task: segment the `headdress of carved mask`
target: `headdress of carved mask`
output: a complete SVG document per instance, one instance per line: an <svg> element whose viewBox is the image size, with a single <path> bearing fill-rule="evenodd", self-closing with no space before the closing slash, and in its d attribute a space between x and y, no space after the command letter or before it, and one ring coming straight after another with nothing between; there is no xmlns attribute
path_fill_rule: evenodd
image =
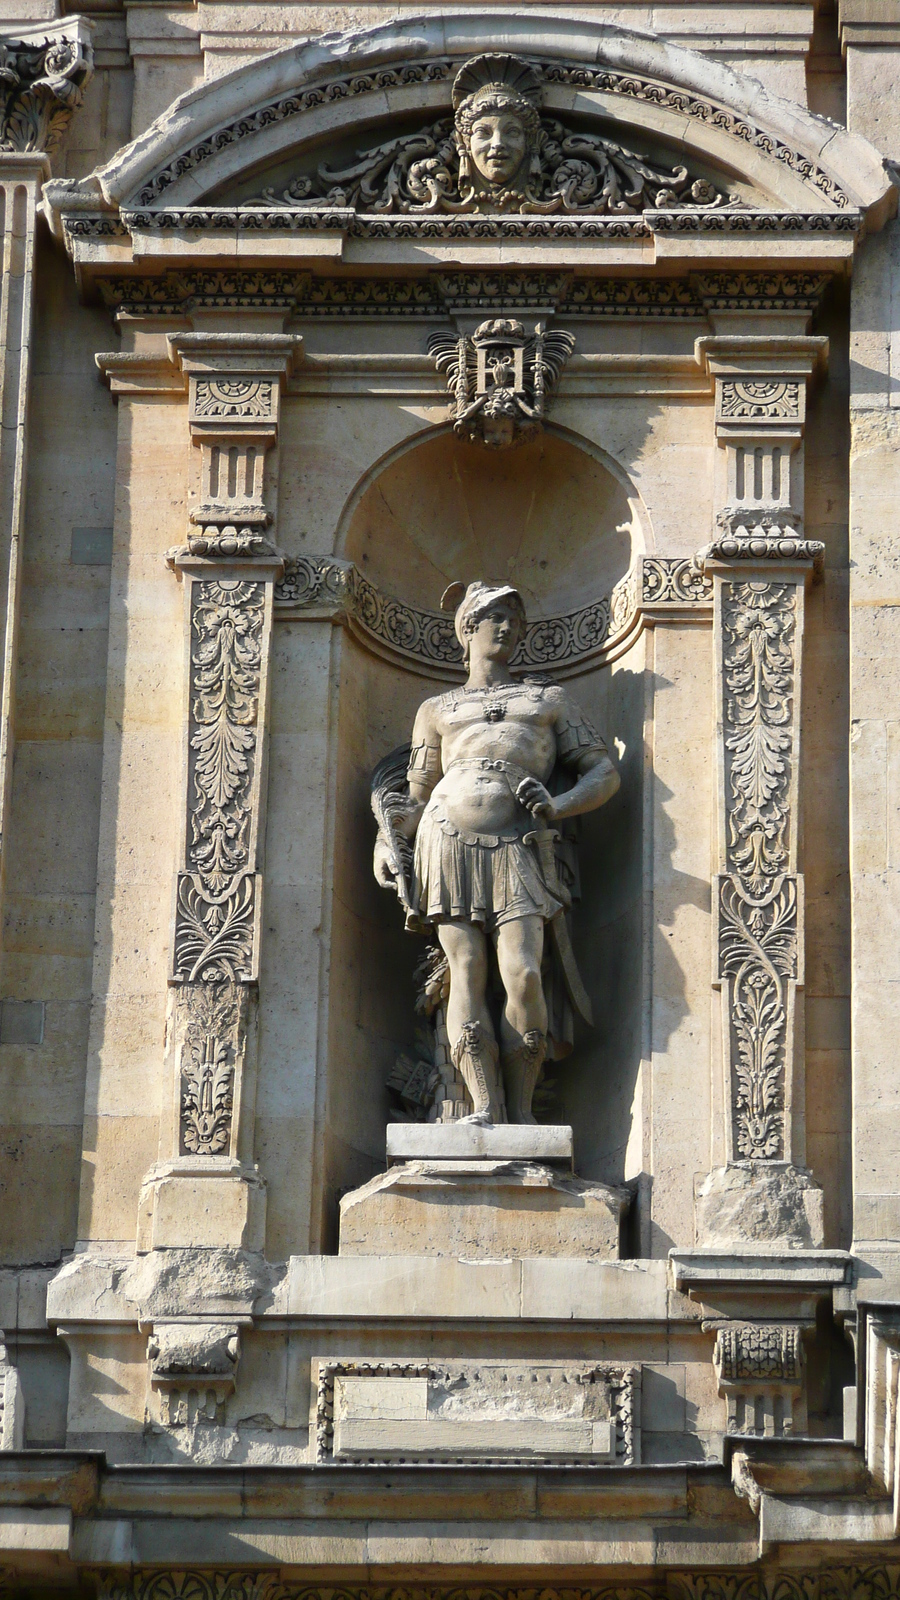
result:
<svg viewBox="0 0 900 1600"><path fill-rule="evenodd" d="M519 639L525 630L526 620L525 604L518 590L508 585L494 586L475 580L466 587L460 582L449 585L441 599L441 610L454 612L454 629L463 651L464 661L468 665L470 640L483 618L497 605L506 606L517 619Z"/></svg>
<svg viewBox="0 0 900 1600"><path fill-rule="evenodd" d="M539 83L535 70L519 57L497 53L474 58L458 73L453 89L456 137L460 155L460 187L464 190L468 182L483 192L526 188L530 172L536 160L541 131L538 107Z"/></svg>

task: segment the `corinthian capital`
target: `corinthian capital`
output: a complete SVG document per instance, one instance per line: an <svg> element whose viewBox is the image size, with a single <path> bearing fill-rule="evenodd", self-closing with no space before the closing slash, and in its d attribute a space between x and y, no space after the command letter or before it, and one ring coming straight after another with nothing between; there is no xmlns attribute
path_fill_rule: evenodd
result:
<svg viewBox="0 0 900 1600"><path fill-rule="evenodd" d="M0 38L0 153L52 153L62 137L72 112L79 107L93 68L90 21L78 16L56 24L19 30L16 34Z"/></svg>

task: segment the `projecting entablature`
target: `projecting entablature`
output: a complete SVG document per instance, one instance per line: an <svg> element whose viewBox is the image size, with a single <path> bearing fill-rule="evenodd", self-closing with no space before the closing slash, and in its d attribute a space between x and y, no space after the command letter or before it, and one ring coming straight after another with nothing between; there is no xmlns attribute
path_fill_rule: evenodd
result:
<svg viewBox="0 0 900 1600"><path fill-rule="evenodd" d="M755 81L643 32L554 18L552 31L534 11L526 17L501 9L391 22L363 32L296 44L189 93L105 167L84 180L48 185L47 204L83 274L140 263L229 256L239 265L282 259L366 267L533 263L536 246L547 263L571 261L590 269L678 267L686 260L724 265L749 259L792 267L832 267L850 258L861 230L881 225L894 199L879 156L865 141L770 95Z"/></svg>

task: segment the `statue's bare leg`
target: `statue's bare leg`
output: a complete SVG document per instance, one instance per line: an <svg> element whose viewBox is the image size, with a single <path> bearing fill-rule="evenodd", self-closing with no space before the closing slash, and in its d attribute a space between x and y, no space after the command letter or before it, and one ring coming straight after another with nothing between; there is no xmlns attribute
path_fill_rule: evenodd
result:
<svg viewBox="0 0 900 1600"><path fill-rule="evenodd" d="M473 1119L485 1123L499 1120L503 1117L502 1097L497 1069L498 1051L487 1003L488 949L486 936L480 927L468 922L454 921L437 925L437 935L449 962L450 990L447 1008L447 1026L452 1058L465 1083L473 1104Z"/></svg>
<svg viewBox="0 0 900 1600"><path fill-rule="evenodd" d="M545 923L539 916L527 916L504 924L497 932L497 959L506 997L501 1020L503 1073L509 1122L534 1123L531 1102L546 1050L547 1011L541 975Z"/></svg>

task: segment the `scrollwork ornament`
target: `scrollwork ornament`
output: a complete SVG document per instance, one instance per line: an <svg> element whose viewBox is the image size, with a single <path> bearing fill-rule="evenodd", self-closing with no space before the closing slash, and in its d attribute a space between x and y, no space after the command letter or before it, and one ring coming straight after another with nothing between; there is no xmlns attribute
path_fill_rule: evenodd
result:
<svg viewBox="0 0 900 1600"><path fill-rule="evenodd" d="M256 761L258 704L265 611L265 585L261 582L213 579L193 583L191 615L191 702L188 833L185 871L178 876L174 966L176 979L191 981L249 980L253 961L255 874L250 870L251 796Z"/></svg>
<svg viewBox="0 0 900 1600"><path fill-rule="evenodd" d="M452 94L454 115L357 153L350 162L334 168L322 162L313 174L298 174L284 190L264 189L256 204L271 210L342 209L365 214L531 214L632 215L672 207L719 207L729 196L682 165L672 168L628 150L602 135L575 129L540 114L542 72L539 65L500 51L473 57L456 73Z"/></svg>
<svg viewBox="0 0 900 1600"><path fill-rule="evenodd" d="M58 145L73 112L81 105L84 88L91 76L93 60L90 44L76 32L49 31L43 39L0 39L0 151L22 153L41 151L52 154Z"/></svg>

